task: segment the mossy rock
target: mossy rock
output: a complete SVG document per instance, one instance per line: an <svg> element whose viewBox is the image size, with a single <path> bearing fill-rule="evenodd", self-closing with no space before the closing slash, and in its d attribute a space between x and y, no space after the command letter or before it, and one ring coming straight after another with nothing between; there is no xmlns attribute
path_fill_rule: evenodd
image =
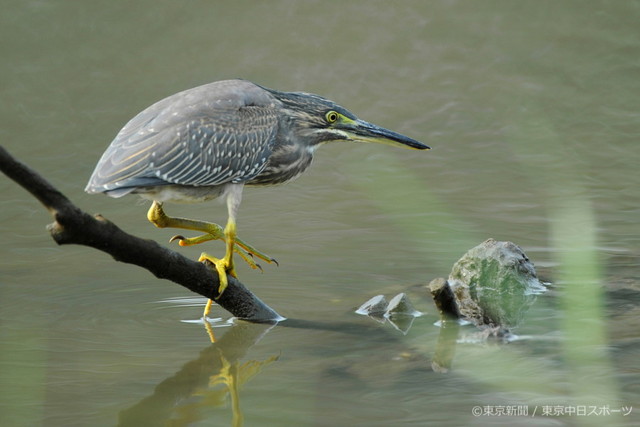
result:
<svg viewBox="0 0 640 427"><path fill-rule="evenodd" d="M454 295L458 311L461 316L479 325L510 327L518 325L521 321L524 314L535 300L537 294L546 291L544 285L538 280L534 266L521 248L511 242L503 242L489 239L470 250L455 263L447 282Z"/></svg>

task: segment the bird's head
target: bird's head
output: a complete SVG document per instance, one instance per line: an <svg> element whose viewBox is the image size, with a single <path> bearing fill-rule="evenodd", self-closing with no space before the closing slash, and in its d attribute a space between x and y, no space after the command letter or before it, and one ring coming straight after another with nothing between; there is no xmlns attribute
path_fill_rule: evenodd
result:
<svg viewBox="0 0 640 427"><path fill-rule="evenodd" d="M430 147L416 140L357 118L353 113L331 101L317 95L299 92L291 93L278 92L274 93L283 104L287 116L285 127L292 133L291 135L311 149L326 142L337 141L370 142L421 150L429 149Z"/></svg>

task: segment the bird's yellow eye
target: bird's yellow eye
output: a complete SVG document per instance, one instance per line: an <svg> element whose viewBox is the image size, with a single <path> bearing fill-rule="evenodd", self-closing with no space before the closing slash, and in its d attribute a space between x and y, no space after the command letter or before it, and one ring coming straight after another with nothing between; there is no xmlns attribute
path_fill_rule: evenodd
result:
<svg viewBox="0 0 640 427"><path fill-rule="evenodd" d="M339 116L337 112L334 111L330 111L326 113L326 116L325 116L328 123L334 123L338 120Z"/></svg>

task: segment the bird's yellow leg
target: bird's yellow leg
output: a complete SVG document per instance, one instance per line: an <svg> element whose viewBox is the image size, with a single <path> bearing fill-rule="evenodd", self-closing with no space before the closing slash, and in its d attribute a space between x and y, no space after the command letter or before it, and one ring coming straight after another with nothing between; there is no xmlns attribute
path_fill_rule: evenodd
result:
<svg viewBox="0 0 640 427"><path fill-rule="evenodd" d="M218 290L218 297L221 296L228 285L228 280L227 275L231 275L233 277L237 277L234 266L233 258L235 237L236 237L236 225L234 220L230 219L224 231L226 246L226 252L223 258L219 259L211 256L203 252L199 258L199 262L208 261L212 262L215 266L219 276L220 282ZM205 308L204 316L206 316L210 310L211 300L210 300Z"/></svg>
<svg viewBox="0 0 640 427"><path fill-rule="evenodd" d="M161 203L154 201L153 202L147 214L147 219L159 228L178 228L205 232L209 238L196 242L199 243L210 240L224 240L224 233L222 228L219 224L176 217L171 217L165 214Z"/></svg>
<svg viewBox="0 0 640 427"><path fill-rule="evenodd" d="M216 341L215 335L213 329L212 325L207 321L206 320L206 316L208 315L208 311L204 316L205 321L203 322L205 327L205 329L209 337L211 343L215 343ZM209 300L208 301L207 305L210 311L210 309L212 302L213 301Z"/></svg>
<svg viewBox="0 0 640 427"><path fill-rule="evenodd" d="M162 228L179 228L202 231L207 233L198 243L210 240L223 240L226 244L226 251L225 256L221 259L215 258L203 252L198 260L201 262L207 260L214 264L219 276L218 298L222 294L228 285L227 273L236 278L233 262L234 245L236 237L236 226L234 218L230 218L226 227L224 230L217 224L181 218L170 217L163 211L161 203L154 201L153 202L147 214L147 219L157 227ZM213 301L209 299L205 307L203 317L206 318L210 312ZM250 259L248 255L240 254L254 269L258 266ZM185 238L178 236L182 241Z"/></svg>
<svg viewBox="0 0 640 427"><path fill-rule="evenodd" d="M206 319L210 312L213 304L213 300L209 299L206 304L203 314L203 318L205 321L206 324ZM201 260L200 261L201 263Z"/></svg>
<svg viewBox="0 0 640 427"><path fill-rule="evenodd" d="M157 228L178 228L204 232L205 234L191 238L186 238L182 236L176 236L172 237L171 241L178 240L180 246L189 246L198 244L212 240L225 240L226 233L220 225L210 222L193 220L184 218L172 217L166 215L162 208L162 204L154 201L151 206L147 214L148 220L154 224ZM269 263L277 263L277 261L269 256L251 246L235 236L235 244L234 249L253 269L260 268L250 257L255 256Z"/></svg>

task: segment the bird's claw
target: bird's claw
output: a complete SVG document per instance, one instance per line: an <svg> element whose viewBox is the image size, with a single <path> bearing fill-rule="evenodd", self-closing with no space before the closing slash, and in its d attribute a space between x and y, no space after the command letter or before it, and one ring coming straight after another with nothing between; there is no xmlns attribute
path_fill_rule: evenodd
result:
<svg viewBox="0 0 640 427"><path fill-rule="evenodd" d="M279 267L279 265L278 261L274 258L268 257L263 256L265 255L257 255L252 252L245 250L246 254L253 259L257 257L261 259L262 259L270 264L272 263ZM254 264L262 271L263 271L262 267L258 264Z"/></svg>
<svg viewBox="0 0 640 427"><path fill-rule="evenodd" d="M171 243L177 240L179 241L179 243L185 239L185 237L181 235L176 235L172 237L171 237L169 241L169 243Z"/></svg>

